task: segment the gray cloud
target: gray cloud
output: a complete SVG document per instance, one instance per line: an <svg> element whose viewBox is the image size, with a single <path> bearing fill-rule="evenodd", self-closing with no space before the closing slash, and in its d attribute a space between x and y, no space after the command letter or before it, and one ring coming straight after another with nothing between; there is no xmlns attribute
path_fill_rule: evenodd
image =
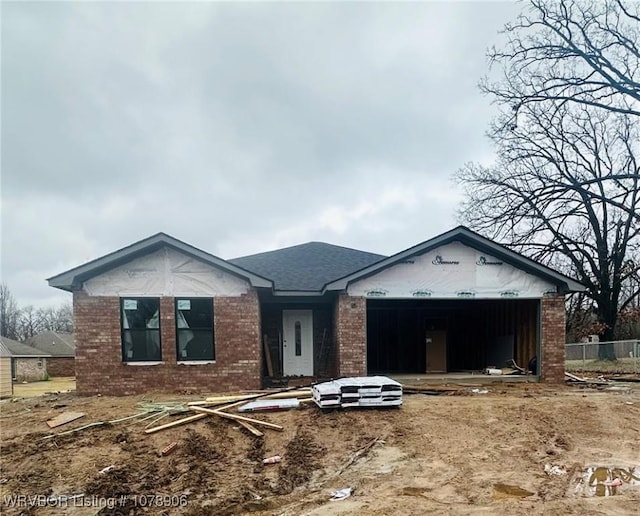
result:
<svg viewBox="0 0 640 516"><path fill-rule="evenodd" d="M2 276L22 304L56 302L62 294L47 287L44 278L161 230L226 258L316 239L383 253L393 253L456 225L453 214L459 199L448 178L464 161L489 159L492 153L483 135L493 109L475 88L478 80L486 71L485 48L496 40L496 31L518 12L518 6L506 3L313 3L6 3L2 9Z"/></svg>

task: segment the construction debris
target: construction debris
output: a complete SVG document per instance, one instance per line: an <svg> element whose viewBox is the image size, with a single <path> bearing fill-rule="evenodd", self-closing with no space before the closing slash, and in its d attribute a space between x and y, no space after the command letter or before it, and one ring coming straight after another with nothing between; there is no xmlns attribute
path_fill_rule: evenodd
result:
<svg viewBox="0 0 640 516"><path fill-rule="evenodd" d="M568 473L566 469L562 467L557 465L545 464L544 469L544 471L547 475L552 476L564 476L568 474Z"/></svg>
<svg viewBox="0 0 640 516"><path fill-rule="evenodd" d="M64 412L46 422L49 427L53 428L69 423L85 416L85 413L75 412Z"/></svg>
<svg viewBox="0 0 640 516"><path fill-rule="evenodd" d="M373 407L398 406L402 404L402 384L383 376L375 376L373 377L361 377L345 378L317 384L312 387L313 400L321 408Z"/></svg>
<svg viewBox="0 0 640 516"><path fill-rule="evenodd" d="M165 456L169 454L174 451L177 447L178 443L174 441L169 444L164 448L160 451L161 456Z"/></svg>
<svg viewBox="0 0 640 516"><path fill-rule="evenodd" d="M300 407L300 402L297 397L290 399L266 399L253 401L239 407L237 411L241 412L275 411L296 408Z"/></svg>
<svg viewBox="0 0 640 516"><path fill-rule="evenodd" d="M279 425L255 419L245 417L234 414L227 413L220 410L214 410L203 407L195 406L197 407L192 407L195 411L204 413L202 415L217 415L220 417L227 419L233 419L237 421L242 421L254 425L263 426L275 430L282 431L283 427Z"/></svg>
<svg viewBox="0 0 640 516"><path fill-rule="evenodd" d="M282 457L280 455L277 455L263 459L263 464L267 465L268 464L274 464L278 463L282 461Z"/></svg>
<svg viewBox="0 0 640 516"><path fill-rule="evenodd" d="M568 372L565 372L565 376L567 381L580 383L584 384L599 385L607 385L610 383L602 377L596 378L598 379L580 377L572 374Z"/></svg>
<svg viewBox="0 0 640 516"><path fill-rule="evenodd" d="M162 425L157 427L146 429L144 433L150 434L162 430L185 424L202 419L207 417L207 414L197 414L191 416Z"/></svg>
<svg viewBox="0 0 640 516"><path fill-rule="evenodd" d="M274 424L229 413L228 410L239 405L245 405L249 402L262 398L266 400L284 400L293 398L297 407L301 401L295 398L300 395L309 396L310 389L286 388L275 392L263 392L234 395L222 395L208 398L204 400L189 402L186 407L182 407L185 411L190 410L200 413L173 422L151 428L147 428L144 432L149 434L202 419L212 415L216 415L222 418L234 420L254 435L258 437L264 436L262 432L255 428L255 425L281 431L284 427ZM266 402L265 406L274 406L277 402ZM206 407L224 405L213 410ZM289 404L284 402L283 406Z"/></svg>
<svg viewBox="0 0 640 516"><path fill-rule="evenodd" d="M349 487L341 489L332 492L330 500L333 501L338 501L343 500L351 496L352 492L353 492L353 488Z"/></svg>
<svg viewBox="0 0 640 516"><path fill-rule="evenodd" d="M264 433L259 430L252 425L244 421L236 421L239 425L247 430L252 434L257 437L263 437Z"/></svg>

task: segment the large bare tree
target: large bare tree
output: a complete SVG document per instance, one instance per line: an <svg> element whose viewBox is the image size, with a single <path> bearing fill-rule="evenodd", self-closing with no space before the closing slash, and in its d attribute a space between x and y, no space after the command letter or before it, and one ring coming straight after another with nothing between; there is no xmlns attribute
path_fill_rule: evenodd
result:
<svg viewBox="0 0 640 516"><path fill-rule="evenodd" d="M20 313L16 301L9 288L6 284L2 283L0 286L0 335L12 339L17 339L19 331L19 317Z"/></svg>
<svg viewBox="0 0 640 516"><path fill-rule="evenodd" d="M9 288L6 284L2 283L0 287L0 335L16 340L24 340L44 331L49 330L57 332L73 332L73 317L71 304L67 302L55 307L47 307L35 308L31 305L20 308Z"/></svg>
<svg viewBox="0 0 640 516"><path fill-rule="evenodd" d="M640 115L640 3L616 0L528 0L525 11L516 22L507 25L503 32L507 43L489 51L491 64L503 72L501 76L483 81L481 88L495 96L498 101L509 105L515 118L523 105L538 103L574 103L596 107L607 110Z"/></svg>
<svg viewBox="0 0 640 516"><path fill-rule="evenodd" d="M489 133L497 148L498 160L492 167L469 163L456 176L463 186L466 199L461 208L461 218L473 228L533 258L561 269L574 276L588 288L587 296L592 300L604 340L612 340L616 329L618 314L638 296L638 286L631 288L640 266L640 170L637 158L640 154L639 117L580 104L561 104L532 103L521 106L517 124L507 125L500 118ZM614 359L613 347L602 347L601 358Z"/></svg>
<svg viewBox="0 0 640 516"><path fill-rule="evenodd" d="M488 132L499 157L492 167L469 163L456 176L465 188L466 200L461 209L461 218L469 225L525 254L561 269L578 279L587 286L586 302L575 303L580 310L593 309L596 316L595 326L607 341L614 337L619 314L639 297L640 168L637 159L640 155L638 127L640 123L640 4L613 0L527 0L524 14L502 31L506 42L488 52L493 74L481 82L481 90L492 96L501 111ZM614 359L613 346L601 347L601 358Z"/></svg>

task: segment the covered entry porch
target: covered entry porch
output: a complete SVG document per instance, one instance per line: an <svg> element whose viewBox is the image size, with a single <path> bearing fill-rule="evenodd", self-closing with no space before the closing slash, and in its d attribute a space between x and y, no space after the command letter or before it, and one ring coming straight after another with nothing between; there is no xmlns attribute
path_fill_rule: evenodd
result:
<svg viewBox="0 0 640 516"><path fill-rule="evenodd" d="M287 298L283 299L271 296L261 299L261 316L263 367L263 378L304 377L313 378L335 376L334 325L334 312L335 296L323 296Z"/></svg>

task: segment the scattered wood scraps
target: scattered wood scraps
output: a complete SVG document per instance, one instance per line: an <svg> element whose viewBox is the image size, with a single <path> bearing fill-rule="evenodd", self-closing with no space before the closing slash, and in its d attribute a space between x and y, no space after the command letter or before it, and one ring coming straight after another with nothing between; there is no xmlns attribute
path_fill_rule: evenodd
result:
<svg viewBox="0 0 640 516"><path fill-rule="evenodd" d="M258 438L265 434L258 427L279 431L284 430L281 425L243 416L230 412L231 408L237 410L238 405L245 405L249 402L264 400L268 401L263 406L267 409L271 409L276 405L281 409L297 407L311 399L311 388L290 387L279 390L235 395L222 395L210 397L203 400L188 402L187 407L196 414L161 425L146 429L145 433L149 434L196 421L212 416L217 416L224 419L232 420ZM291 400L293 403L269 403L268 400ZM253 411L258 411L262 404L258 404Z"/></svg>
<svg viewBox="0 0 640 516"><path fill-rule="evenodd" d="M76 412L64 412L55 417L46 421L47 425L51 428L53 428L64 425L81 418L85 416L85 413Z"/></svg>
<svg viewBox="0 0 640 516"><path fill-rule="evenodd" d="M580 377L568 372L564 372L565 376L568 381L576 383L594 385L608 385L610 381L608 381L603 378L588 378Z"/></svg>

